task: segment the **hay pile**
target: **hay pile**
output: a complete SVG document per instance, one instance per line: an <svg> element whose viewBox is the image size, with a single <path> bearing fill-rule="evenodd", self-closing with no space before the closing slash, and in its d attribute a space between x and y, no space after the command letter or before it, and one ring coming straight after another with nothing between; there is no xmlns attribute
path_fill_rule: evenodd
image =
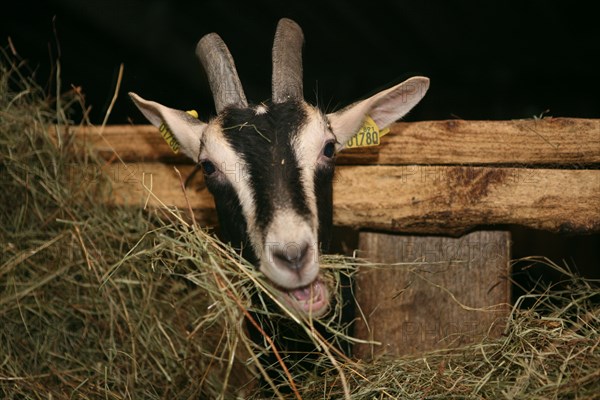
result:
<svg viewBox="0 0 600 400"><path fill-rule="evenodd" d="M589 282L544 259L531 259L532 263L543 263L564 274L566 280L552 287L540 287L533 292L519 298L509 317L504 337L460 348L433 352L420 357L390 360L386 359L346 366L346 376L352 389L351 398L356 399L545 399L600 399L600 282ZM324 377L327 389L323 390L323 382L310 383L303 387L304 399L342 398L337 371L332 371ZM525 302L532 304L524 307Z"/></svg>
<svg viewBox="0 0 600 400"><path fill-rule="evenodd" d="M251 296L270 298L269 283L233 251L175 210L148 211L106 205L104 201L112 187L103 172L105 161L95 158L92 152L78 147L69 134L69 111L83 103L76 91L54 98L48 96L5 54L0 66L0 382L0 398L14 399L63 398L147 399L220 398L259 398L255 381L265 373L255 360L264 349L247 339L243 321L247 309L273 317L273 311L250 306ZM292 372L297 397L308 399L339 398L593 398L600 393L600 315L598 286L570 275L567 288L528 295L535 303L525 310L515 305L504 338L464 348L430 354L425 357L357 362L341 357L317 336L312 339L324 354L318 362L325 372L301 377ZM330 257L323 260L331 280L337 282L340 273L352 273L357 268L349 259ZM299 328L312 333L310 322L297 320ZM63 128L55 134L47 134L56 123ZM327 323L333 330L338 312ZM295 318L282 308L280 315Z"/></svg>
<svg viewBox="0 0 600 400"><path fill-rule="evenodd" d="M82 100L73 92L52 100L13 63L2 61L0 83L0 169L2 176L0 192L0 241L2 248L0 269L0 398L191 398L223 391L223 381L208 364L222 364L223 354L205 354L219 339L212 330L198 336L192 333L200 320L204 320L211 300L205 292L191 284L185 275L198 272L193 265L177 261L175 255L162 257L163 252L176 252L175 237L168 244L159 241L172 227L139 210L105 206L102 199L111 187L103 172L103 163L87 151L77 148L67 130L74 125L68 119L70 110ZM56 124L63 126L56 139L47 133Z"/></svg>

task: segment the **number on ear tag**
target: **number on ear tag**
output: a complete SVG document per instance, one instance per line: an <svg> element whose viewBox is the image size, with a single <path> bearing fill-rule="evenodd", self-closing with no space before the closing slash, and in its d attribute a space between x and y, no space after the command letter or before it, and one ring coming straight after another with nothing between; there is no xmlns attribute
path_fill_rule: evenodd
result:
<svg viewBox="0 0 600 400"><path fill-rule="evenodd" d="M347 143L345 147L348 148L353 148L374 146L378 146L380 143L380 138L390 132L389 128L387 128L380 130L376 123L371 117L367 115L364 122L362 127L359 130Z"/></svg>

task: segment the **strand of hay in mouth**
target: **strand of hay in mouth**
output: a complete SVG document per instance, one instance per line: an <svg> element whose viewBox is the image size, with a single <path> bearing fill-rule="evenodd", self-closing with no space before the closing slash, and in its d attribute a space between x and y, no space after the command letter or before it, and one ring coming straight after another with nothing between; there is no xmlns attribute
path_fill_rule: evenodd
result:
<svg viewBox="0 0 600 400"><path fill-rule="evenodd" d="M164 252L170 254L162 259L175 260L179 263L188 262L196 266L185 273L185 279L200 289L208 298L207 313L197 320L190 332L190 338L214 328L221 332L219 348L225 353L220 359L229 361L220 368L226 372L220 378L219 387L227 386L234 373L240 373L240 365L236 366L233 357L237 354L248 366L255 367L254 376L262 375L277 394L279 384L272 382L258 360L259 354L266 352L275 352L278 358L278 366L287 380L282 384L291 386L298 398L303 398L295 387L302 381L313 377L314 372L309 370L289 370L286 362L287 355L283 349L278 349L272 339L266 335L266 347L249 340L243 325L244 316L261 331L268 330L266 326L262 326L255 318L260 315L264 317L263 322L270 323L278 319L286 319L295 324L299 332L305 331L316 347L324 354L313 363L315 367L328 368L335 367L338 359L342 359L349 364L353 363L315 332L312 322L298 315L281 303L275 294L276 290L265 277L229 248L216 240L204 231L196 228L192 225L179 225L169 227L170 233L161 235L159 239ZM328 256L321 259L325 277L334 286L340 282L339 275L354 273L352 261L341 257ZM344 327L339 321L341 314L341 301L338 307L327 319L322 320L337 340L353 340L345 334ZM341 288L334 288L333 293L339 293ZM258 298L258 302L251 302L252 298ZM247 381L249 376L244 376L242 381ZM166 268L173 269L173 265Z"/></svg>
<svg viewBox="0 0 600 400"><path fill-rule="evenodd" d="M0 66L0 247L0 398L36 399L41 398L221 398L244 397L253 392L256 378L264 373L256 361L259 353L265 350L248 339L243 322L245 309L275 318L279 314L297 319L300 329L310 331L312 326L284 309L277 311L251 306L250 298L258 291L259 298L274 300L269 282L230 248L217 240L208 232L185 220L177 210L164 209L160 219L155 213L106 205L103 200L112 187L104 173L105 161L96 158L91 150L79 148L70 135L72 108L84 103L77 90L53 99L36 84L20 61L2 52ZM346 269L341 259L324 260L331 280ZM53 136L48 134L49 128L57 125L62 128ZM289 380L296 381L299 377L289 372ZM315 337L321 347L328 345Z"/></svg>

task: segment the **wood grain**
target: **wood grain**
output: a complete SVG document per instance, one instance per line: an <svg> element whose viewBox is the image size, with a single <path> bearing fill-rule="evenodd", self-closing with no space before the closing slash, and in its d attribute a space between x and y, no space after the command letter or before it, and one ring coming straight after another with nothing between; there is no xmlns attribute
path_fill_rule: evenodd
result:
<svg viewBox="0 0 600 400"><path fill-rule="evenodd" d="M397 123L393 125L391 133L383 137L381 146L363 149L346 151L339 161L345 164L426 164L438 165L461 164L494 165L548 165L591 164L600 162L600 120L590 119L556 118L501 121L467 121L461 120L429 121L410 123Z"/></svg>
<svg viewBox="0 0 600 400"><path fill-rule="evenodd" d="M484 336L497 337L501 335L509 310L510 293L509 268L509 233L501 231L478 231L459 238L391 235L361 232L359 240L360 256L374 263L393 264L377 268L362 266L357 277L355 293L364 318L355 325L355 336L361 339L379 342L380 346L365 344L355 345L355 355L361 359L370 359L382 356L414 355L433 350L450 348L481 341Z"/></svg>
<svg viewBox="0 0 600 400"><path fill-rule="evenodd" d="M567 170L477 167L369 166L339 166L334 182L334 221L336 225L367 229L402 232L448 234L456 235L480 225L514 224L556 232L575 233L600 232L600 170ZM115 183L110 201L120 204L155 206L175 206L186 210L189 204L207 224L215 223L214 201L204 185L201 172L195 175L184 195L179 178L174 168L180 170L184 180L194 169L188 165L168 165L161 163L114 163L104 169Z"/></svg>
<svg viewBox="0 0 600 400"><path fill-rule="evenodd" d="M555 232L573 233L600 232L600 170L570 170L441 166L430 167L418 166L395 167L389 166L354 166L339 169L334 188L334 222L341 225L388 231L459 234L481 225L513 224Z"/></svg>
<svg viewBox="0 0 600 400"><path fill-rule="evenodd" d="M338 164L369 165L375 164L398 165L418 164L427 165L471 164L484 165L550 165L587 164L600 163L600 119L546 118L503 121L472 121L456 120L432 121L392 124L390 133L382 138L382 146L347 150L338 155ZM109 160L115 151L123 161L163 161L183 163L192 163L182 156L173 154L156 129L150 125L115 125L106 127L101 131L96 127L80 128L75 131L78 139L89 143L102 155Z"/></svg>

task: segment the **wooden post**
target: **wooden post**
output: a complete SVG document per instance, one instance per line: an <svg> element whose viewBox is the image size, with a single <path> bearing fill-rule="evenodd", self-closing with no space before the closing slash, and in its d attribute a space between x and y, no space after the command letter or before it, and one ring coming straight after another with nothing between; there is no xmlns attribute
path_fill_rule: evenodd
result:
<svg viewBox="0 0 600 400"><path fill-rule="evenodd" d="M435 236L408 236L373 233L360 233L359 241L360 257L375 263L389 264L402 263L380 267L362 267L358 275L355 292L361 310L357 315L365 318L357 323L355 335L359 338L379 342L382 346L361 344L356 346L355 355L359 358L371 358L383 355L396 356L422 353L426 351L454 347L479 341L486 335L497 336L502 332L509 309L510 292L509 271L509 233L504 231L476 231L459 238Z"/></svg>

